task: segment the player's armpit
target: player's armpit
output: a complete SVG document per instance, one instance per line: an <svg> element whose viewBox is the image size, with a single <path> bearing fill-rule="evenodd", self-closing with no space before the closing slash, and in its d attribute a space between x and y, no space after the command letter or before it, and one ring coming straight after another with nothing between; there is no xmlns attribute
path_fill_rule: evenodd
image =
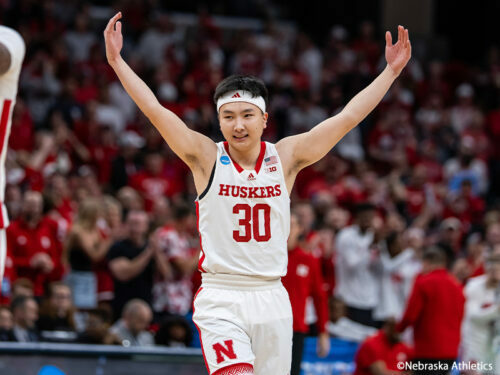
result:
<svg viewBox="0 0 500 375"><path fill-rule="evenodd" d="M11 61L12 61L10 53L6 46L0 42L0 75L2 75L6 73L9 69L11 65Z"/></svg>

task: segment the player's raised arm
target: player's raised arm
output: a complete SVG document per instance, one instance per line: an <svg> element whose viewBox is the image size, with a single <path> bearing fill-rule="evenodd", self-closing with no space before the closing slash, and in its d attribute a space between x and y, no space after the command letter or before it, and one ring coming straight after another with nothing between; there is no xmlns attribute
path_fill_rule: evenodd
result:
<svg viewBox="0 0 500 375"><path fill-rule="evenodd" d="M385 95L394 81L399 75L411 57L411 46L407 29L398 26L398 41L393 45L390 32L386 31L386 43L385 54L387 65L383 72L368 86L354 97L344 108L340 113L322 122L309 131L305 133L285 138L276 145L285 168L289 173L294 175L303 168L317 161L327 154L336 143L347 133L357 125L372 111Z"/></svg>
<svg viewBox="0 0 500 375"><path fill-rule="evenodd" d="M216 144L207 137L188 128L186 124L175 114L162 106L149 88L133 71L123 59L120 54L123 44L123 37L121 31L121 24L119 20L122 16L120 11L109 21L104 33L107 60L114 70L125 89L141 110L158 130L171 148L181 159L187 163L195 175L195 183L197 170L209 176L216 157Z"/></svg>

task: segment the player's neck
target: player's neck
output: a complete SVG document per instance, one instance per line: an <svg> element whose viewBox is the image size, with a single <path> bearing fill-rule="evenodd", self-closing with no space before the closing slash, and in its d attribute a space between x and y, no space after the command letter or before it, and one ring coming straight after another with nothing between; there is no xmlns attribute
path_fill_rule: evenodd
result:
<svg viewBox="0 0 500 375"><path fill-rule="evenodd" d="M246 150L239 151L234 148L229 144L229 152L232 159L240 165L243 169L250 170L254 169L256 165L259 155L261 151L261 142L258 142L250 148Z"/></svg>

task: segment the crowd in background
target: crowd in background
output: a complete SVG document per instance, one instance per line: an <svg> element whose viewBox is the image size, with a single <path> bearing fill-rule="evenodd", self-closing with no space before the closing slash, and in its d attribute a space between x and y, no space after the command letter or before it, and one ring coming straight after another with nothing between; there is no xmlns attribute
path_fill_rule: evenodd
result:
<svg viewBox="0 0 500 375"><path fill-rule="evenodd" d="M189 325L192 297L199 284L197 265L199 251L194 204L196 193L190 171L172 152L155 129L137 109L106 62L102 32L108 17L116 10L108 7L104 16L90 6L75 2L23 0L0 6L0 22L18 30L26 41L27 53L22 69L7 158L7 185L5 202L10 216L6 278L2 285L2 302L0 338L30 341L37 339L58 340L50 331L72 332L65 340L133 345L189 345L193 334ZM500 142L500 51L493 45L476 66L415 56L372 115L345 137L323 160L299 173L292 195L292 207L302 227L301 247L319 259L326 293L331 299L330 332L356 332L340 321L346 313L367 326L402 316L416 276L422 271L423 249L436 244L446 255L446 267L463 286L471 278L485 273L485 259L500 248L500 154L495 145ZM354 33L337 24L324 41L315 41L293 27L279 28L279 23L265 22L260 30L220 28L208 15L201 12L194 26L176 24L167 13L133 0L114 3L124 14L124 58L164 104L193 128L216 140L222 140L212 96L218 81L232 73L258 75L270 90L269 121L263 139L274 142L283 137L308 130L327 117L338 113L349 99L369 83L384 68L383 39L372 23L363 21ZM370 320L361 315L369 309Z"/></svg>

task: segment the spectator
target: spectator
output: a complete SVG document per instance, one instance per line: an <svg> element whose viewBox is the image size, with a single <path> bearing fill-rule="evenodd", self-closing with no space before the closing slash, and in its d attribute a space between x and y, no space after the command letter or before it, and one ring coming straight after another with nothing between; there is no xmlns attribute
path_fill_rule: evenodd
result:
<svg viewBox="0 0 500 375"><path fill-rule="evenodd" d="M399 363L408 363L412 357L413 353L411 348L400 340L399 335L395 328L396 324L395 320L387 320L381 329L374 335L366 339L359 347L355 359L356 369L353 375L388 375L403 372L398 366Z"/></svg>
<svg viewBox="0 0 500 375"><path fill-rule="evenodd" d="M370 326L376 325L373 319L373 310L376 306L378 293L378 281L376 270L379 259L378 255L372 250L372 246L375 242L375 236L373 225L375 214L375 207L366 203L357 206L354 224L341 230L336 237L336 246L337 253L335 273L336 277L336 296L343 300L346 305L346 314L348 318L356 322Z"/></svg>
<svg viewBox="0 0 500 375"><path fill-rule="evenodd" d="M462 360L473 363L492 363L494 356L494 341L495 335L493 331L496 322L500 320L500 301L498 300L500 284L500 246L496 246L489 254L486 263L486 274L469 279L464 290L466 300L465 309L465 315L462 330Z"/></svg>
<svg viewBox="0 0 500 375"><path fill-rule="evenodd" d="M414 252L410 249L404 249L403 234L399 232L390 232L385 241L386 246L382 249L380 257L381 263L380 293L377 306L374 312L374 319L377 321L385 321L391 318L398 320L402 317L409 293L405 285L411 284L417 273L414 273L413 262Z"/></svg>
<svg viewBox="0 0 500 375"><path fill-rule="evenodd" d="M151 230L155 230L166 225L171 222L172 211L171 204L168 199L169 198L164 197L160 197L154 202L152 211L150 215L151 219Z"/></svg>
<svg viewBox="0 0 500 375"><path fill-rule="evenodd" d="M75 309L73 305L71 289L65 284L61 282L54 282L49 285L47 299L42 302L40 310L39 318L37 322L37 330L43 335L43 331L76 331L75 318Z"/></svg>
<svg viewBox="0 0 500 375"><path fill-rule="evenodd" d="M353 321L346 317L346 309L345 305L341 299L335 297L331 297L329 303L329 316L330 320L327 324L327 329L330 335L340 339L359 343L363 341L368 337L372 335L376 332L376 329Z"/></svg>
<svg viewBox="0 0 500 375"><path fill-rule="evenodd" d="M14 324L13 329L14 341L21 342L38 342L39 340L38 332L36 330L36 322L38 319L38 306L34 298L30 297L16 297L11 304L11 309L13 316Z"/></svg>
<svg viewBox="0 0 500 375"><path fill-rule="evenodd" d="M88 198L79 205L77 219L68 235L66 243L66 252L71 271L66 280L73 290L75 306L79 308L95 308L97 305L97 294L98 290L97 277L94 270L98 264L104 261L107 253L111 244L111 238L105 238L98 226L98 221L100 214L100 202L93 198Z"/></svg>
<svg viewBox="0 0 500 375"><path fill-rule="evenodd" d="M500 244L500 221L495 221L487 225L486 230L486 240L488 245L492 248L495 246Z"/></svg>
<svg viewBox="0 0 500 375"><path fill-rule="evenodd" d="M439 227L439 246L445 251L447 258L447 266L450 267L457 255L460 251L461 247L461 241L463 234L463 230L462 223L457 218L453 217L449 217L442 221Z"/></svg>
<svg viewBox="0 0 500 375"><path fill-rule="evenodd" d="M85 329L79 336L77 342L85 344L93 344L116 345L122 345L122 340L116 335L109 332L111 317L111 315L104 309L99 308L88 311L88 314Z"/></svg>
<svg viewBox="0 0 500 375"><path fill-rule="evenodd" d="M43 216L42 212L43 206L42 197L40 193L33 191L29 191L25 193L22 214L20 218L12 223L7 230L7 243L9 248L9 252L12 256L18 277L24 277L28 279L33 283L35 296L43 296L45 283L52 279L55 279L62 274L60 243L57 234L57 224L51 220Z"/></svg>
<svg viewBox="0 0 500 375"><path fill-rule="evenodd" d="M105 232L106 235L116 239L123 239L126 235L126 229L123 223L123 212L122 207L120 203L117 199L110 195L106 195L103 199L103 215L105 222L106 227Z"/></svg>
<svg viewBox="0 0 500 375"><path fill-rule="evenodd" d="M288 266L286 276L281 279L289 295L294 319L293 326L292 365L291 375L296 375L300 374L300 365L302 361L302 356L304 344L304 339L308 332L308 327L305 321L306 303L308 297L312 296L316 313L318 317L317 325L319 334L318 339L318 354L321 358L329 354L330 345L328 334L326 330L326 323L328 319L328 306L327 297L323 287L323 283L319 261L310 254L305 252L300 246L304 235L304 231L298 220L298 216L294 213L291 214L290 233L288 240Z"/></svg>
<svg viewBox="0 0 500 375"><path fill-rule="evenodd" d="M126 186L118 190L116 197L120 203L123 209L123 217L127 216L128 212L131 210L142 210L144 206L142 197L137 191L130 187Z"/></svg>
<svg viewBox="0 0 500 375"><path fill-rule="evenodd" d="M130 211L127 216L126 220L127 234L126 238L114 243L110 249L108 255L109 265L114 281L114 290L115 296L112 302L113 313L116 318L120 317L123 306L129 301L135 298L139 298L151 304L152 300L152 293L154 270L154 265L153 258L158 250L158 246L148 246L147 240L148 220L147 214L143 211Z"/></svg>
<svg viewBox="0 0 500 375"><path fill-rule="evenodd" d="M453 362L457 359L465 299L460 284L446 271L446 256L442 249L434 246L425 251L423 258L424 263L423 274L417 277L403 316L397 327L398 331L402 332L408 327L413 327L415 348L415 361L428 364L446 363L449 371L438 371L434 374L450 374ZM425 370L414 372L418 374L428 374L429 372Z"/></svg>
<svg viewBox="0 0 500 375"><path fill-rule="evenodd" d="M191 342L193 337L193 333L190 327L188 322L183 317L175 316L169 316L162 322L155 336L155 344L164 346L173 347L188 347Z"/></svg>
<svg viewBox="0 0 500 375"><path fill-rule="evenodd" d="M133 131L125 131L119 139L120 150L112 162L111 167L110 185L115 191L127 185L128 185L130 176L134 175L139 171L138 160L138 153L140 148L144 146L145 143L143 138Z"/></svg>
<svg viewBox="0 0 500 375"><path fill-rule="evenodd" d="M133 346L153 346L154 342L153 335L146 330L152 319L152 311L147 303L139 299L131 299L123 308L122 318L119 320L111 327L110 332L116 335L121 341L122 345L126 347Z"/></svg>
<svg viewBox="0 0 500 375"><path fill-rule="evenodd" d="M198 239L193 236L196 230L196 217L190 208L186 205L182 204L174 208L174 221L171 225L167 225L162 228L159 233L161 245L161 255L157 257L165 264L157 268L161 271L154 284L153 291L153 303L154 311L160 315L169 314L180 315L182 316L188 313L191 308L193 297L192 292L193 288L191 280L194 272L197 268L199 256Z"/></svg>
<svg viewBox="0 0 500 375"><path fill-rule="evenodd" d="M155 200L165 195L171 197L180 191L181 187L175 179L168 178L163 172L164 166L164 162L160 153L152 152L145 156L145 169L130 177L130 185L141 194L145 202L146 211L151 212Z"/></svg>
<svg viewBox="0 0 500 375"><path fill-rule="evenodd" d="M88 30L88 16L85 12L77 14L75 19L74 28L68 31L65 35L65 42L69 50L72 61L75 63L88 60L90 49L96 41L96 37L94 33Z"/></svg>
<svg viewBox="0 0 500 375"><path fill-rule="evenodd" d="M480 195L486 193L489 183L487 166L484 161L476 157L475 142L473 138L469 136L465 136L461 141L459 152L457 156L448 160L444 165L444 174L448 184L448 188L450 192L459 192L463 180L470 180L473 195Z"/></svg>
<svg viewBox="0 0 500 375"><path fill-rule="evenodd" d="M33 284L29 279L25 278L19 278L14 281L14 282L12 286L12 299L14 299L21 296L28 297L33 297L34 295L34 288Z"/></svg>
<svg viewBox="0 0 500 375"><path fill-rule="evenodd" d="M471 124L479 113L479 109L474 104L474 89L469 83L462 83L456 88L457 104L450 109L450 121L454 130L457 134L461 134L468 129Z"/></svg>
<svg viewBox="0 0 500 375"><path fill-rule="evenodd" d="M0 342L11 341L15 341L13 333L13 318L12 314L10 310L7 306L0 306Z"/></svg>

